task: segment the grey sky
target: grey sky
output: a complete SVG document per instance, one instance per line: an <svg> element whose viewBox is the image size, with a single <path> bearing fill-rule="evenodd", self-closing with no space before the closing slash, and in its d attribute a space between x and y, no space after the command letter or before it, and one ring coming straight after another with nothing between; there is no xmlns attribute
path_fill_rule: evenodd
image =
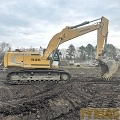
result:
<svg viewBox="0 0 120 120"><path fill-rule="evenodd" d="M62 30L65 26L69 26L78 24L82 22L96 19L101 17L104 16L109 19L109 28L108 43L110 43L120 48L120 6L120 0L99 0L101 1L95 0L28 0L0 0L0 42L5 42L9 43L14 47L29 47L31 46L36 47L43 46L41 47L46 47L52 37L53 36L58 32ZM60 48L65 48L69 46L69 44L73 44L77 47L82 45L86 45L89 43L96 45L96 39L97 35L96 32L91 32L91 33L81 36L78 38L67 42L61 45Z"/></svg>

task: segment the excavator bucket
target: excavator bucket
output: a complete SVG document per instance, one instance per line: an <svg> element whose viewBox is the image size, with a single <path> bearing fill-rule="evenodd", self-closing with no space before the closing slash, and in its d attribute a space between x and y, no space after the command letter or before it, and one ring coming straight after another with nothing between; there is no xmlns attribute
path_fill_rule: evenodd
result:
<svg viewBox="0 0 120 120"><path fill-rule="evenodd" d="M99 63L99 64L101 68L102 73L101 76L102 78L109 79L111 76L112 78L112 75L116 72L118 68L118 64L115 60L111 60L105 61L100 60Z"/></svg>

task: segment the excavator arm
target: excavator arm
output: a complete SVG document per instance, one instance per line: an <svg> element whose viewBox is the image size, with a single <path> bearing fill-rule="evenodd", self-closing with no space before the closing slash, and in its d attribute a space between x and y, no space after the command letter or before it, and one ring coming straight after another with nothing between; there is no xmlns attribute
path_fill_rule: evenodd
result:
<svg viewBox="0 0 120 120"><path fill-rule="evenodd" d="M117 70L118 69L118 65L115 60L102 60L101 57L103 50L105 47L107 40L108 30L108 26L109 20L104 17L102 17L102 18L91 21L87 21L82 23L75 26L69 26L65 27L62 31L53 36L53 37L49 43L45 52L44 53L42 58L41 59L45 60L49 57L51 53L59 47L59 45L74 38L78 37L93 31L97 30L97 45L96 60L98 60L100 67L101 65L101 70L102 72L101 77L107 79L105 78L110 78ZM91 25L86 25L92 22L98 21L99 19L100 21L95 23Z"/></svg>
<svg viewBox="0 0 120 120"><path fill-rule="evenodd" d="M74 38L78 37L90 32L97 30L97 51L96 58L98 58L98 54L99 56L102 52L104 44L104 40L107 35L108 31L108 19L107 19L104 17L100 18L102 19L97 19L97 20L101 20L101 21L91 25L85 26L85 25L90 23L96 21L96 20L92 21L88 22L90 21L87 21L78 25L74 26L66 27L60 32L53 36L53 37L49 43L47 47L46 52L45 50L43 57L41 58L45 60L46 59L47 59L54 50L59 47L59 45Z"/></svg>

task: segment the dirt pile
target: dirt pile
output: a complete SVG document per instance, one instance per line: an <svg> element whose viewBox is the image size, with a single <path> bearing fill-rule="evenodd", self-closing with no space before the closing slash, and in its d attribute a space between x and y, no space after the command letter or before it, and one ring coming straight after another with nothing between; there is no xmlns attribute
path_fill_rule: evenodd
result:
<svg viewBox="0 0 120 120"><path fill-rule="evenodd" d="M120 84L97 84L85 82L83 83L79 81L84 79L89 81L89 76L96 77L100 78L100 69L98 68L86 69L76 68L70 69L68 69L72 75L72 77L77 77L79 80L74 82L74 80L70 82L56 84L58 83L46 83L30 85L10 85L4 84L2 81L0 84L0 120L79 120L80 118L80 110L81 108L92 107L120 107ZM119 80L119 70L114 78Z"/></svg>

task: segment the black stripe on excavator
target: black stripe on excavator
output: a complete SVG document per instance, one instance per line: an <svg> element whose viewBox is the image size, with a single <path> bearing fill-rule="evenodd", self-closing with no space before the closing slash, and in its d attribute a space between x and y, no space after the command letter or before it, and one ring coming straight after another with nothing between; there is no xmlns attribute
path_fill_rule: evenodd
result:
<svg viewBox="0 0 120 120"><path fill-rule="evenodd" d="M31 66L50 66L47 64L31 64Z"/></svg>
<svg viewBox="0 0 120 120"><path fill-rule="evenodd" d="M40 55L38 54L30 54L33 55Z"/></svg>

